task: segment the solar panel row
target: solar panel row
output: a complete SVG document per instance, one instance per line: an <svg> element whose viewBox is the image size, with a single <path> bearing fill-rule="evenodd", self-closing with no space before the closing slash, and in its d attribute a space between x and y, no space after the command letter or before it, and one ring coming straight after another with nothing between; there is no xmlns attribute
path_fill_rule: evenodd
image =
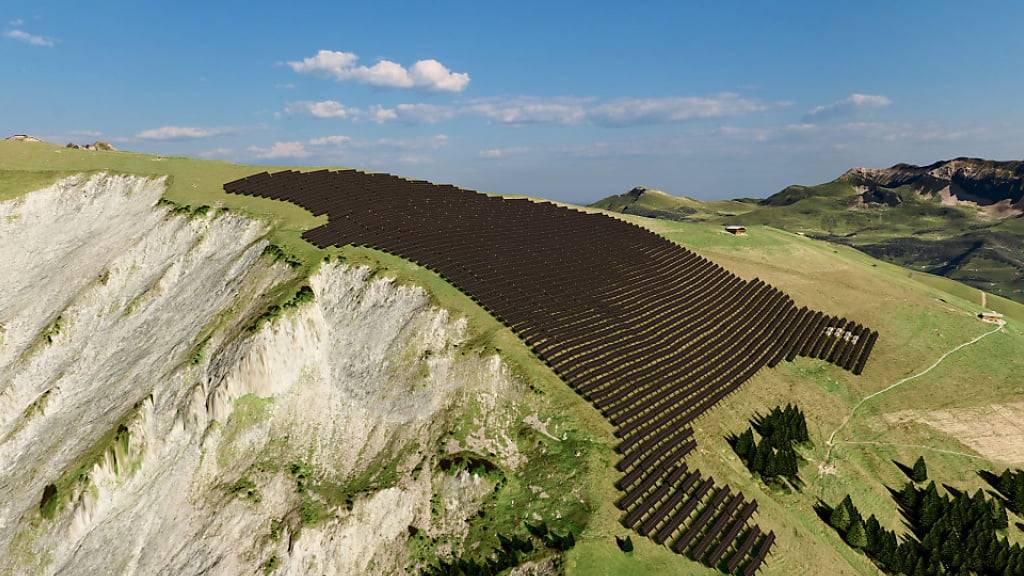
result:
<svg viewBox="0 0 1024 576"><path fill-rule="evenodd" d="M700 256L634 224L607 216L525 199L509 199L381 174L323 170L306 173L290 171L257 174L223 186L229 192L293 202L316 215L327 214L329 222L302 235L318 247L357 245L392 253L427 267L461 290L510 328L569 385L586 398L617 427L621 498L617 503L625 525L700 562L749 575L759 570L776 537L749 523L758 506L687 467L683 460L696 446L690 424L762 368L802 356L822 359L860 374L878 336L864 326L795 305L790 297L760 280L744 280Z"/></svg>

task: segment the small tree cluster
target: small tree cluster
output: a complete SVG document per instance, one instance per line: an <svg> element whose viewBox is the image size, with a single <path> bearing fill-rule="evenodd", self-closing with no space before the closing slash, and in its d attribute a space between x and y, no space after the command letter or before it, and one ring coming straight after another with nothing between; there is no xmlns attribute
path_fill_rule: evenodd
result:
<svg viewBox="0 0 1024 576"><path fill-rule="evenodd" d="M784 478L794 484L799 482L798 469L801 459L795 449L795 445L809 443L810 440L804 413L795 406L788 404L784 407L773 408L766 416L758 415L751 421L752 427L739 435L728 439L736 453L751 472L759 474L766 483L776 479ZM759 443L755 436L755 431L761 438Z"/></svg>
<svg viewBox="0 0 1024 576"><path fill-rule="evenodd" d="M1024 553L1019 544L1011 545L996 532L1008 526L1006 511L999 500L987 497L980 489L972 495L958 491L953 496L940 494L934 482L921 490L911 480L895 497L914 534L914 538L898 538L895 532L882 528L874 514L865 520L848 495L834 508L824 510L828 522L851 547L863 550L886 574L916 576L939 574L966 575L975 574L1014 575L1024 574Z"/></svg>
<svg viewBox="0 0 1024 576"><path fill-rule="evenodd" d="M567 551L575 546L575 537L570 529L565 535L561 535L553 530L550 530L544 522L534 525L526 524L527 529L532 535L541 539L546 547L561 551Z"/></svg>
<svg viewBox="0 0 1024 576"><path fill-rule="evenodd" d="M253 332L260 327L264 322L270 322L275 320L285 311L296 307L301 304L315 300L315 294L310 286L302 286L289 300L280 305L270 305L267 310L255 319L248 329Z"/></svg>
<svg viewBox="0 0 1024 576"><path fill-rule="evenodd" d="M283 261L291 267L294 268L301 266L302 262L295 257L288 254L280 247L271 243L266 246L263 252L263 254L269 257L274 261Z"/></svg>
<svg viewBox="0 0 1024 576"><path fill-rule="evenodd" d="M255 483L247 477L243 476L226 487L227 491L233 495L239 496L257 504L261 502L261 495Z"/></svg>
<svg viewBox="0 0 1024 576"><path fill-rule="evenodd" d="M420 573L425 576L494 576L520 565L536 548L532 538L515 535L508 537L498 534L499 547L493 549L486 558L480 560L464 558L447 561L443 560L436 565L428 567ZM561 551L567 551L575 545L575 538L571 530L563 536L550 529L542 522L536 525L525 524L526 528L530 535L540 539L545 547Z"/></svg>
<svg viewBox="0 0 1024 576"><path fill-rule="evenodd" d="M810 443L810 438L804 413L794 405L788 404L784 407L775 407L766 416L757 415L752 421L754 429L763 437L769 440L773 446L780 447L785 445Z"/></svg>
<svg viewBox="0 0 1024 576"><path fill-rule="evenodd" d="M1005 505L1019 515L1024 515L1024 471L1006 469L999 477L989 473L982 473L982 476L1003 496Z"/></svg>

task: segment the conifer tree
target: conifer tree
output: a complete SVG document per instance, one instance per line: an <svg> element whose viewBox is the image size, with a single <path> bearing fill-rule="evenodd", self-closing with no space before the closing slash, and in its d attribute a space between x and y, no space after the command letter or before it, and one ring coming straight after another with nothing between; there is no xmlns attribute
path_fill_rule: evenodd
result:
<svg viewBox="0 0 1024 576"><path fill-rule="evenodd" d="M851 523L850 509L845 505L846 499L832 510L829 522L831 526L844 535L850 527Z"/></svg>
<svg viewBox="0 0 1024 576"><path fill-rule="evenodd" d="M772 453L772 449L768 441L763 441L757 445L751 468L753 472L759 473L764 476L768 467L768 463Z"/></svg>
<svg viewBox="0 0 1024 576"><path fill-rule="evenodd" d="M765 471L762 473L766 480L771 480L781 475L781 461L779 451L772 449L769 454Z"/></svg>
<svg viewBox="0 0 1024 576"><path fill-rule="evenodd" d="M802 411L799 414L797 433L796 439L800 443L806 443L810 441L810 438L805 417Z"/></svg>
<svg viewBox="0 0 1024 576"><path fill-rule="evenodd" d="M1017 471L1012 477L1008 491L1011 501L1013 511L1020 513L1024 513L1024 472Z"/></svg>
<svg viewBox="0 0 1024 576"><path fill-rule="evenodd" d="M795 479L798 474L798 456L790 443L789 445L781 448L778 455L779 459L779 471L781 475Z"/></svg>
<svg viewBox="0 0 1024 576"><path fill-rule="evenodd" d="M897 560L896 565L898 569L906 574L912 574L917 562L918 556L917 551L914 545L908 541L903 541L898 547L896 555Z"/></svg>
<svg viewBox="0 0 1024 576"><path fill-rule="evenodd" d="M1006 529L1008 526L1008 518L1006 508L1001 500L995 498L992 502L992 507L991 511L994 521L994 527L997 529Z"/></svg>
<svg viewBox="0 0 1024 576"><path fill-rule="evenodd" d="M899 502L908 510L913 511L917 509L918 504L920 497L920 495L917 489L912 482L908 482L904 487L900 493Z"/></svg>
<svg viewBox="0 0 1024 576"><path fill-rule="evenodd" d="M920 456L915 462L912 468L911 479L915 482L920 483L927 480L927 467L923 456Z"/></svg>
<svg viewBox="0 0 1024 576"><path fill-rule="evenodd" d="M872 514L865 523L865 530L867 538L867 550L874 555L877 555L881 549L882 541L882 530L880 524L874 514Z"/></svg>
<svg viewBox="0 0 1024 576"><path fill-rule="evenodd" d="M924 496L921 503L920 518L920 523L925 530L930 530L935 523L939 520L943 512L942 501L941 497L935 492L930 490L925 492Z"/></svg>
<svg viewBox="0 0 1024 576"><path fill-rule="evenodd" d="M749 463L751 455L755 452L756 446L753 435L753 430L749 428L737 438L734 450L736 453L744 463Z"/></svg>
<svg viewBox="0 0 1024 576"><path fill-rule="evenodd" d="M868 543L865 528L863 522L857 521L852 523L846 534L846 540L849 545L855 548L860 549L866 547Z"/></svg>

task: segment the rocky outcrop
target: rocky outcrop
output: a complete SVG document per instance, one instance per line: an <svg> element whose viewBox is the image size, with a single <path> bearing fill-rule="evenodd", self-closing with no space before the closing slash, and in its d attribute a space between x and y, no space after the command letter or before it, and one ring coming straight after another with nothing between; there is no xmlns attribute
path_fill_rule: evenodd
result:
<svg viewBox="0 0 1024 576"><path fill-rule="evenodd" d="M861 202L866 205L883 205L891 207L897 206L903 202L898 194L890 189L879 187L870 187L859 196Z"/></svg>
<svg viewBox="0 0 1024 576"><path fill-rule="evenodd" d="M87 144L81 145L73 143L69 143L64 147L71 149L82 149L92 151L118 151L114 146L107 142L101 141L97 141L92 144Z"/></svg>
<svg viewBox="0 0 1024 576"><path fill-rule="evenodd" d="M637 186L627 192L624 196L637 200L648 194L655 194L664 196L668 196L665 192L655 189L642 186Z"/></svg>
<svg viewBox="0 0 1024 576"><path fill-rule="evenodd" d="M876 191L908 186L923 196L935 197L947 204L968 204L984 208L990 215L1000 217L1016 216L1024 213L1024 161L1001 162L972 158L958 158L947 161L942 161L926 166L899 164L887 169L855 168L843 174L839 180Z"/></svg>
<svg viewBox="0 0 1024 576"><path fill-rule="evenodd" d="M33 142L42 142L42 140L33 136L25 134L15 134L4 139L10 141Z"/></svg>
<svg viewBox="0 0 1024 576"><path fill-rule="evenodd" d="M465 322L432 305L425 291L373 275L369 269L330 261L307 281L314 297L269 322L253 323L280 287L298 285L292 268L264 256L266 227L260 222L216 210L194 217L177 216L159 203L163 180L103 174L65 179L44 190L0 204L0 254L6 274L0 275L0 468L0 574L255 574L392 574L407 571L406 542L412 526L434 536L460 530L490 486L470 474L442 475L431 464L466 401L477 407L474 417L499 438L518 423L501 417L506 402L516 402L518 386L499 358L464 351ZM431 500L446 501L446 517L432 514ZM506 445L511 465L522 458Z"/></svg>

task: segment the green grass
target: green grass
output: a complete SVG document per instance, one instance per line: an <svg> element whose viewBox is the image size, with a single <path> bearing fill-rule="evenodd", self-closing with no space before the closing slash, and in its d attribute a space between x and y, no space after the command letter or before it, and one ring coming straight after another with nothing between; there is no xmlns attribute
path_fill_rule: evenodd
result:
<svg viewBox="0 0 1024 576"><path fill-rule="evenodd" d="M760 277L790 294L797 303L860 321L881 332L880 343L861 378L820 362L803 359L761 372L695 425L699 448L689 463L760 502L756 523L777 533L779 545L763 573L769 575L819 573L826 566L829 574L876 574L870 562L847 546L815 516L812 507L818 498L833 503L849 492L864 514L875 513L890 528L901 527L885 487L902 484L902 475L890 460L913 461L921 451L897 446L842 445L836 449L836 474L819 475L817 465L824 458L825 439L862 397L930 364L947 349L991 328L973 317L981 309L980 292L960 283L881 262L855 250L756 223L745 238L724 234L717 222L676 222L615 214L653 230L716 261L744 278ZM323 252L298 238L301 231L324 222L289 204L223 194L222 183L264 168L177 158L158 159L140 154L69 151L39 144L0 143L0 190L9 198L74 171L110 170L171 177L166 197L179 205L224 207L249 214L271 224L270 238L284 256L299 259L295 282L280 288L280 301L290 299L325 255L366 266L396 282L424 287L434 303L468 319L469 339L462 353L498 352L544 408L542 419L552 418L571 433L568 441L555 443L531 430L521 430L516 441L531 446L531 465L510 478L489 503L490 526L512 527L524 502L542 514L556 513L553 503L532 497L531 485L542 481L549 495L557 489L559 479L571 477L583 503L564 509L565 527L578 528L577 545L565 558L566 574L592 576L628 574L711 574L715 573L641 537L633 536L635 551L626 554L615 546L615 536L626 536L613 503L617 498L613 431L608 422L556 378L515 335L448 283L416 264L366 248L347 247ZM1003 312L1010 321L1005 334L996 334L947 361L929 375L865 405L843 433L842 438L928 446L971 452L954 438L921 425L893 426L883 416L897 410L979 406L1014 401L1024 392L1018 384L1024 365L1024 305L989 295L987 307ZM771 489L753 478L726 443L725 435L742 430L753 413L793 401L806 412L814 446L805 450L801 477L808 485L800 492ZM1001 469L999 463L936 453L927 455L931 476L955 486L972 489L980 485L974 469ZM241 399L232 418L241 427L266 417L264 399ZM488 539L483 524L471 524L473 538ZM824 228L795 208L791 217ZM834 229L849 225L852 220L833 223Z"/></svg>
<svg viewBox="0 0 1024 576"><path fill-rule="evenodd" d="M686 197L673 196L657 190L648 190L641 195L625 194L607 197L591 205L591 207L649 217L658 217L673 220L697 222L722 218L728 218L748 212L756 207L756 204L732 200L712 201L701 201Z"/></svg>
<svg viewBox="0 0 1024 576"><path fill-rule="evenodd" d="M622 212L671 220L772 227L805 234L856 247L881 259L920 270L933 272L1024 303L1024 218L993 220L970 207L944 205L936 198L924 197L908 186L891 190L902 202L896 206L868 205L859 202L860 191L849 182L835 181L815 186L792 186L768 199L769 204L730 201L706 202L659 193L645 194L638 199L627 194L606 198L593 205L614 212Z"/></svg>

